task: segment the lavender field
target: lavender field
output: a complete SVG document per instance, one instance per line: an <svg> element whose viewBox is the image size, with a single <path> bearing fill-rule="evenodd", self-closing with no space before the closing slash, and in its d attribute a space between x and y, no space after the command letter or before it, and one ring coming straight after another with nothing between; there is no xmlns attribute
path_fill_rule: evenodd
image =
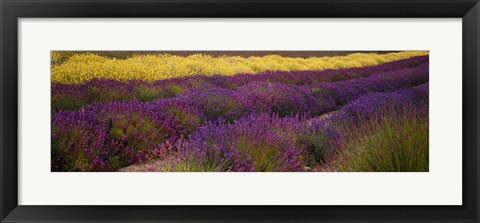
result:
<svg viewBox="0 0 480 223"><path fill-rule="evenodd" d="M51 170L55 172L129 171L154 172L289 172L308 171L349 172L429 172L429 54L422 51L388 52L350 52L338 55L331 52L326 56L315 56L314 50L303 58L279 54L238 56L231 52L227 55L185 53L181 55L163 54L146 54L117 58L88 53L52 51L51 117Z"/></svg>

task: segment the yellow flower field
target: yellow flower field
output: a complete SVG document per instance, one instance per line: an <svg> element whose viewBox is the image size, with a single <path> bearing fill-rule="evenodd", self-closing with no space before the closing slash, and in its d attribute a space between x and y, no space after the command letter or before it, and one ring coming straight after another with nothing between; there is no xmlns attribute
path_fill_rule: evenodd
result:
<svg viewBox="0 0 480 223"><path fill-rule="evenodd" d="M277 55L271 55L260 57L249 57L229 56L213 57L208 55L196 54L188 56L179 56L167 54L153 55L135 55L126 59L122 59L110 58L90 53L84 54L77 54L70 57L62 64L51 64L51 78L53 82L69 84L80 83L96 78L103 79L113 79L121 81L127 81L136 79L149 81L153 81L171 78L182 77L198 74L209 75L219 74L220 75L232 75L240 73L249 73L254 74L270 70L283 71L306 70L317 70L347 68L369 66L417 56L428 55L427 51L407 51L401 52L381 54L373 53L356 53L345 56L300 58L284 57ZM63 56L58 52L52 52L52 61Z"/></svg>

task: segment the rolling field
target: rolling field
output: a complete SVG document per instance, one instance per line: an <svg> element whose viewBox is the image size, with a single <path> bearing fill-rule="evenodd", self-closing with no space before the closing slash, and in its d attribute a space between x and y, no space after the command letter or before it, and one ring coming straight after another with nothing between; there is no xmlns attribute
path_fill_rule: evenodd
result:
<svg viewBox="0 0 480 223"><path fill-rule="evenodd" d="M51 69L52 171L115 171L242 172L246 171L267 172L319 171L404 172L428 171L428 105L429 55L424 51L347 53L327 52L329 56L313 57L308 53L301 57L271 52L267 55L221 54L182 54L148 53L134 54L124 53L122 57L112 57L96 52L74 54L53 50Z"/></svg>

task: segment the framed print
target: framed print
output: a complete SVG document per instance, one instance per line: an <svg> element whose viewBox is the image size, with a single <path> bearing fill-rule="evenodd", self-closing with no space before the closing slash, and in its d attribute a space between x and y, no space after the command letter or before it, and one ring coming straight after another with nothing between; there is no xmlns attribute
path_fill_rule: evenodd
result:
<svg viewBox="0 0 480 223"><path fill-rule="evenodd" d="M2 222L186 222L249 222L336 222L340 221L359 222L478 222L479 198L478 107L479 1L321 1L271 1L267 2L207 1L43 1L34 1L2 1L1 100L1 193L0 214Z"/></svg>

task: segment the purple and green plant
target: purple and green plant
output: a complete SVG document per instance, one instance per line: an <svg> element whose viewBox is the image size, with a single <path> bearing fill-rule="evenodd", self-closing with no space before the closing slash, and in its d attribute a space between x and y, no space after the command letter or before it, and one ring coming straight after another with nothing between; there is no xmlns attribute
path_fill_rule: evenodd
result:
<svg viewBox="0 0 480 223"><path fill-rule="evenodd" d="M369 143L376 143L397 152L393 156L405 156L392 161L386 152L383 162L358 171L385 170L428 171L428 160L425 166L425 147L415 154L408 147L425 145L425 133L428 141L428 61L428 57L419 57L371 67L320 71L275 72L271 71L256 75L240 74L229 77L216 75L210 77L200 76L171 79L155 82L136 81L122 82L110 80L92 80L84 84L74 85L52 84L52 171L115 171L123 167L156 160L167 163L160 171L305 171L326 164L332 157L336 157L335 168L342 171L357 171L348 169L349 162L372 162L377 146L365 151L360 147L368 148ZM404 141L401 145L396 134L402 136ZM415 161L413 155L422 156ZM339 154L339 148L346 153ZM349 127L353 131L343 131ZM378 142L383 137L388 140ZM427 125L426 134L424 127L426 121Z"/></svg>
<svg viewBox="0 0 480 223"><path fill-rule="evenodd" d="M318 115L326 111L318 104L308 88L302 86L288 85L280 83L260 82L252 82L241 87L237 90L239 93L247 96L253 98L255 103L254 107L257 112L269 112L277 114L283 117L284 116L302 114Z"/></svg>
<svg viewBox="0 0 480 223"><path fill-rule="evenodd" d="M294 137L301 121L297 117L283 118L266 114L262 115L253 115L245 117L232 124L227 123L220 120L217 122L210 122L206 125L197 129L189 138L179 146L179 159L171 165L172 171L204 172L215 171L219 171L223 172L228 171L266 171L270 172L287 171L302 171L307 161L302 150L296 147Z"/></svg>
<svg viewBox="0 0 480 223"><path fill-rule="evenodd" d="M343 133L343 139L335 157L331 165L335 171L350 172L429 172L429 130L428 111L418 109L414 107L407 106L402 108L395 108L385 107L379 111L379 115L374 118L360 118L359 122L355 124L353 123L344 129Z"/></svg>
<svg viewBox="0 0 480 223"><path fill-rule="evenodd" d="M386 74L391 71L417 66L428 61L428 56L420 56L369 67L330 70L316 71L269 71L258 74L239 74L231 76L216 75L212 76L197 75L181 78L176 78L153 82L138 80L123 82L107 79L93 79L82 84L68 84L52 83L51 93L52 95L52 111L69 110L75 110L93 102L128 101L136 99L146 102L158 99L172 98L186 91L195 89L200 90L217 87L233 90L252 82L264 82L279 83L291 85L299 85L312 84L320 82L333 82L376 75Z"/></svg>

